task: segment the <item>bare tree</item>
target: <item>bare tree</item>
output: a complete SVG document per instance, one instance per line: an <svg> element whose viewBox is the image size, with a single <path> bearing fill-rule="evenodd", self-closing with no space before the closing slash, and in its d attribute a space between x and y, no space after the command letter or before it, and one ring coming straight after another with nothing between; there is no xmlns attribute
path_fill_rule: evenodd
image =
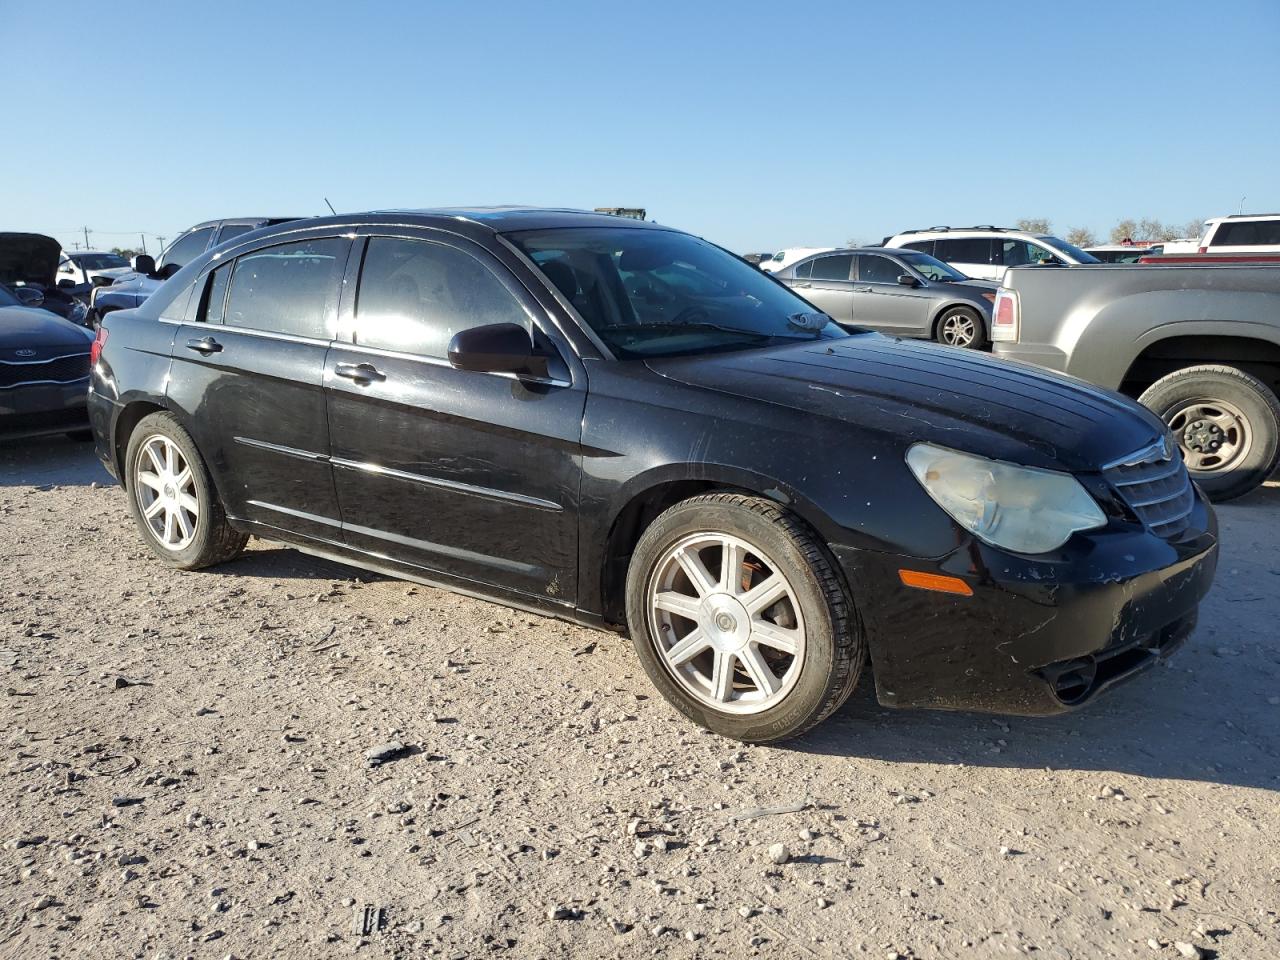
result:
<svg viewBox="0 0 1280 960"><path fill-rule="evenodd" d="M1187 222L1182 229L1181 238L1199 238L1204 231L1204 218L1198 218Z"/></svg>
<svg viewBox="0 0 1280 960"><path fill-rule="evenodd" d="M1052 232L1051 222L1045 218L1021 218L1016 221L1016 225L1019 230L1039 234L1047 234Z"/></svg>
<svg viewBox="0 0 1280 960"><path fill-rule="evenodd" d="M1128 240L1137 239L1138 226L1137 222L1131 219L1126 219L1118 222L1110 231L1110 241L1114 244L1118 244Z"/></svg>
<svg viewBox="0 0 1280 960"><path fill-rule="evenodd" d="M1095 235L1089 228L1083 227L1070 228L1065 237L1068 242L1080 247L1089 247L1097 244L1097 239Z"/></svg>

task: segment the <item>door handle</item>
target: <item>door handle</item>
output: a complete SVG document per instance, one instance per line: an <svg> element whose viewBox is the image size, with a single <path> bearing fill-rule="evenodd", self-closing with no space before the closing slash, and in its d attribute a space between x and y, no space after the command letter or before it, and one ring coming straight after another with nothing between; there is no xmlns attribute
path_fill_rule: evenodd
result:
<svg viewBox="0 0 1280 960"><path fill-rule="evenodd" d="M345 363L338 363L334 371L336 376L351 380L357 383L366 383L385 380L386 376L370 363L349 364Z"/></svg>
<svg viewBox="0 0 1280 960"><path fill-rule="evenodd" d="M214 353L221 352L224 347L211 336L197 339L189 339L186 344L187 348L201 353L207 355Z"/></svg>
<svg viewBox="0 0 1280 960"><path fill-rule="evenodd" d="M792 285L796 288L811 288L812 284L808 282L797 282Z"/></svg>
<svg viewBox="0 0 1280 960"><path fill-rule="evenodd" d="M870 286L866 286L862 287L854 287L855 292L871 293L874 292L873 288Z"/></svg>

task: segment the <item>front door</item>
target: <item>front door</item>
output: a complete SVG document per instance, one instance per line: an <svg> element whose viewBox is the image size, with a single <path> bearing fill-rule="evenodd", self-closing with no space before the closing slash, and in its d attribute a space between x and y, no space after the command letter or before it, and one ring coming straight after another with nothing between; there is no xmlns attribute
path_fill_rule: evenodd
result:
<svg viewBox="0 0 1280 960"><path fill-rule="evenodd" d="M351 241L346 238L323 237L255 249L207 274L199 284L173 342L173 361L167 397L182 412L230 515L341 543L340 517L329 462L329 439L323 383L324 361L336 323L336 308Z"/></svg>
<svg viewBox="0 0 1280 960"><path fill-rule="evenodd" d="M910 286L899 283L898 278L903 275L912 276L908 269L890 257L877 254L858 254L857 259L857 279L853 286L853 319L855 323L892 333L911 336L928 336L928 294L923 286Z"/></svg>
<svg viewBox="0 0 1280 960"><path fill-rule="evenodd" d="M586 374L539 324L537 303L510 272L471 241L427 229L362 237L357 292L343 307L342 329L325 365L334 474L347 544L465 581L498 586L567 605L576 599L577 518L581 461L579 449ZM554 356L549 377L535 381L510 375L457 370L446 360L450 339L461 329L509 321L530 328L541 347ZM354 260L347 288L356 289Z"/></svg>

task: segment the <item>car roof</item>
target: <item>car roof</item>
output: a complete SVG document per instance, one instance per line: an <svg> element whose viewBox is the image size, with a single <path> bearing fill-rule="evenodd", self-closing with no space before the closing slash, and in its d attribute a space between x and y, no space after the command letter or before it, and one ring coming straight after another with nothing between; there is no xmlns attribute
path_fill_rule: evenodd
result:
<svg viewBox="0 0 1280 960"><path fill-rule="evenodd" d="M305 217L284 217L251 216L247 217L227 217L201 222L193 225L182 231L179 235L202 229L216 227L222 224L237 224L241 223L271 225L299 220L309 219Z"/></svg>
<svg viewBox="0 0 1280 960"><path fill-rule="evenodd" d="M434 221L445 220L464 221L487 227L497 233L519 230L529 230L562 227L598 226L651 228L655 226L652 222L573 208L548 208L517 205L498 205L408 209L396 209L378 210L355 216L384 217L388 215Z"/></svg>
<svg viewBox="0 0 1280 960"><path fill-rule="evenodd" d="M1272 213L1270 214L1243 214L1231 215L1209 218L1204 223L1218 223L1230 220L1269 220L1280 219L1280 213Z"/></svg>

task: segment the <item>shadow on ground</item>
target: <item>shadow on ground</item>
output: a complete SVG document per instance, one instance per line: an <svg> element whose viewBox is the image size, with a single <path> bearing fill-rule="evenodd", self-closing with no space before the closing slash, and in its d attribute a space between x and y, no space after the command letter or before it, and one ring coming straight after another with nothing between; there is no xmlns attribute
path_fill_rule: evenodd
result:
<svg viewBox="0 0 1280 960"><path fill-rule="evenodd" d="M96 459L91 442L73 440L63 436L55 436L0 442L0 487L45 486L87 486L95 481L104 486L116 483Z"/></svg>

